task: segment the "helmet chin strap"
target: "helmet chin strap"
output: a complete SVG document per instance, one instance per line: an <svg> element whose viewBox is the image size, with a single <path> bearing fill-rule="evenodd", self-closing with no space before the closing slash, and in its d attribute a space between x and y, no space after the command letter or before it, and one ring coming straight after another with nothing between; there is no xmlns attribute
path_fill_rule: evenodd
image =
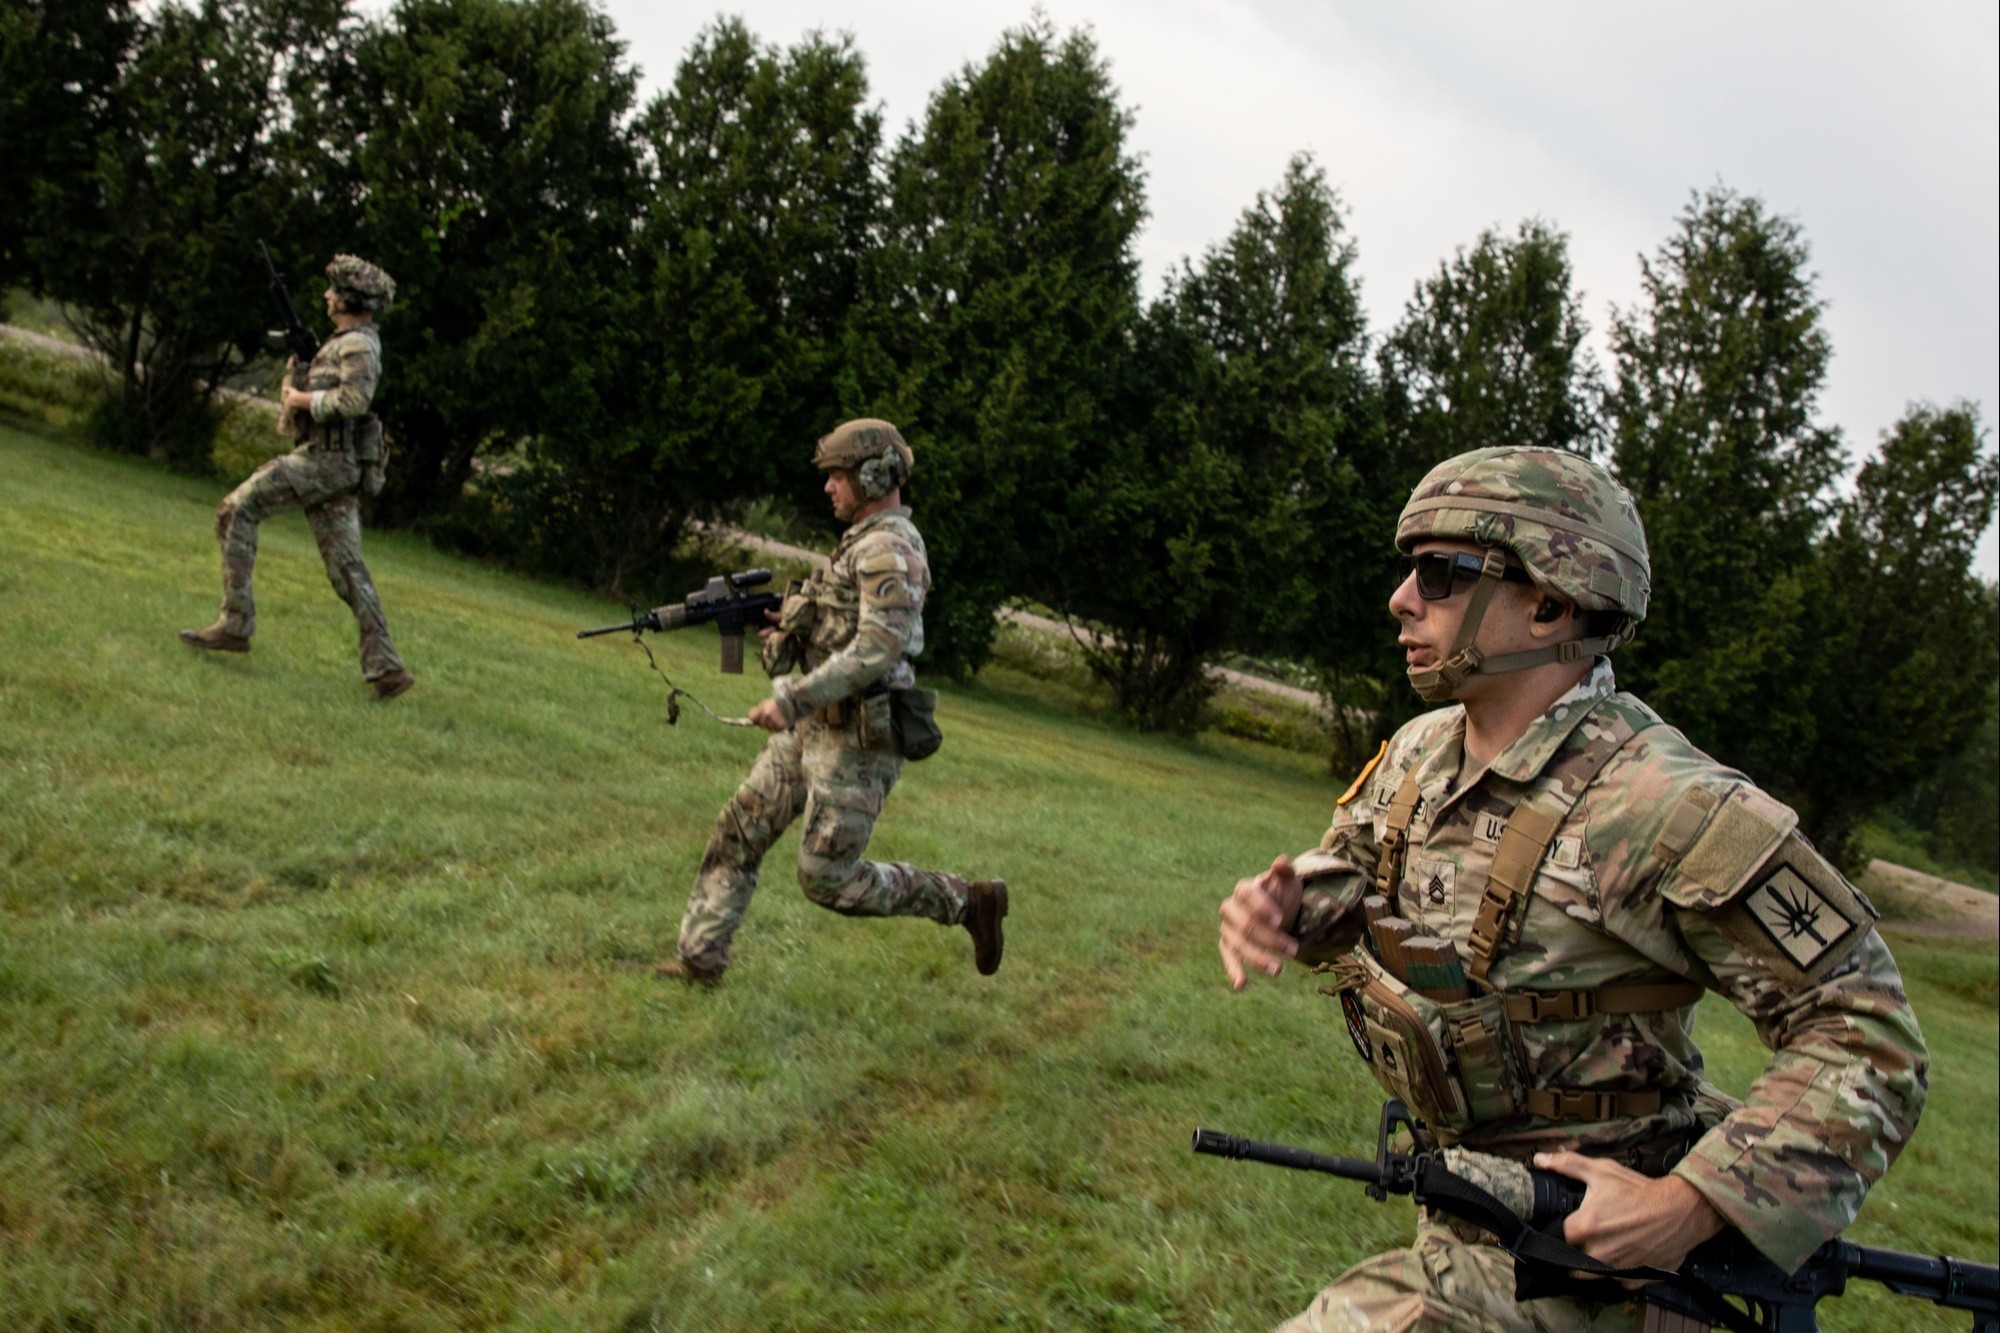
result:
<svg viewBox="0 0 2000 1333"><path fill-rule="evenodd" d="M1507 562L1501 549L1489 547L1452 651L1443 664L1435 668L1407 671L1413 689L1426 703L1441 704L1450 702L1463 682L1474 674L1500 674L1553 662L1571 662L1609 652L1631 638L1635 627L1629 619L1612 635L1566 641L1536 649L1487 659L1473 643L1496 589L1503 580Z"/></svg>

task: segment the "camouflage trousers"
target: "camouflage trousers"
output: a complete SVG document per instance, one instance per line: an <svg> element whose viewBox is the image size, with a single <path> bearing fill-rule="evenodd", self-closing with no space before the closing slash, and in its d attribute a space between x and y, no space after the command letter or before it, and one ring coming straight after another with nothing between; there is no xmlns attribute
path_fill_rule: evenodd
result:
<svg viewBox="0 0 2000 1333"><path fill-rule="evenodd" d="M703 856L680 930L680 956L706 968L726 967L731 941L755 890L763 856L794 820L805 815L797 870L800 884L808 899L830 910L852 916L918 916L949 926L961 923L967 900L967 882L957 875L862 859L876 820L904 762L889 744L860 745L851 731L808 718L793 729L769 737L746 779L722 810Z"/></svg>
<svg viewBox="0 0 2000 1333"><path fill-rule="evenodd" d="M1519 1303L1514 1300L1515 1276L1512 1258L1496 1245L1467 1240L1443 1224L1423 1224L1411 1246L1363 1260L1318 1294L1304 1312L1280 1326L1278 1333L1508 1333L1631 1333L1641 1326L1633 1307L1623 1304L1605 1306L1558 1298Z"/></svg>
<svg viewBox="0 0 2000 1333"><path fill-rule="evenodd" d="M247 638L255 632L256 616L252 584L260 522L271 514L302 507L334 589L353 611L359 630L359 655L364 678L371 681L404 667L389 633L378 596L362 557L357 488L359 476L355 463L341 450L301 448L264 464L220 503L216 515L216 533L221 546L223 589L221 628Z"/></svg>

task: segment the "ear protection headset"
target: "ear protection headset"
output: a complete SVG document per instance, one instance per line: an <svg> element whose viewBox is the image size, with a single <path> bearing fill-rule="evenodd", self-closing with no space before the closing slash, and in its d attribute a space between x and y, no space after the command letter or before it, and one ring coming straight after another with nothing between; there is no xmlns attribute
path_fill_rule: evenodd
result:
<svg viewBox="0 0 2000 1333"><path fill-rule="evenodd" d="M904 478L901 458L893 449L862 462L857 470L857 482L864 496L870 500L880 499L899 487Z"/></svg>

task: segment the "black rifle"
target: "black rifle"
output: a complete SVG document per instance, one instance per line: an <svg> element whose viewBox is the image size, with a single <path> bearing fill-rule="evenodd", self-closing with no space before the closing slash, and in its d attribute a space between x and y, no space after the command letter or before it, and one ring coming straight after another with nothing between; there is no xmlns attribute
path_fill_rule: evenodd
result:
<svg viewBox="0 0 2000 1333"><path fill-rule="evenodd" d="M1441 1152L1395 1153L1388 1146L1397 1126L1415 1128L1404 1104L1393 1099L1384 1106L1375 1161L1329 1156L1202 1129L1194 1131L1194 1152L1321 1172L1363 1182L1371 1198L1405 1193L1425 1207L1451 1215L1493 1233L1516 1260L1517 1301L1564 1295L1610 1303L1636 1299L1673 1318L1649 1316L1645 1327L1688 1331L1720 1326L1741 1333L1814 1333L1816 1302L1842 1293L1849 1278L1874 1280L1899 1293L1972 1312L1974 1333L2000 1331L2000 1269L1960 1259L1917 1255L1833 1240L1821 1246L1795 1273L1784 1273L1738 1233L1727 1230L1692 1251L1677 1273L1651 1269L1611 1269L1564 1241L1561 1221L1581 1204L1585 1188L1575 1179L1528 1166L1533 1188L1531 1215L1523 1219L1476 1184L1449 1171ZM1648 1282L1635 1293L1618 1285L1619 1278Z"/></svg>
<svg viewBox="0 0 2000 1333"><path fill-rule="evenodd" d="M319 349L320 343L316 335L305 326L286 285L277 270L265 244L260 240L256 243L269 277L270 290L279 304L285 325L283 331L273 330L271 336L274 341L282 341L296 357L301 372L307 367Z"/></svg>
<svg viewBox="0 0 2000 1333"><path fill-rule="evenodd" d="M770 583L773 576L768 569L758 568L710 578L705 587L689 594L684 601L641 613L635 606L630 622L579 631L578 639L625 631L638 635L646 631L662 632L710 622L716 623L721 636L721 671L735 675L743 672L745 626L763 627L765 611L778 609L783 599L772 593L752 593L748 590Z"/></svg>

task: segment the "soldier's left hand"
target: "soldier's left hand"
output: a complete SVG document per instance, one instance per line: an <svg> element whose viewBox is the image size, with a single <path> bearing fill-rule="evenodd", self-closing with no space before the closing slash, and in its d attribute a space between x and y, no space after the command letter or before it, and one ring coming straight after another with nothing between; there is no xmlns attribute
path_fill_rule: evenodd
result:
<svg viewBox="0 0 2000 1333"><path fill-rule="evenodd" d="M311 393L286 385L282 390L281 406L284 411L310 410L312 397Z"/></svg>
<svg viewBox="0 0 2000 1333"><path fill-rule="evenodd" d="M1677 1271L1691 1249L1723 1230L1724 1221L1694 1187L1676 1175L1652 1179L1622 1164L1571 1152L1536 1153L1534 1165L1580 1180L1587 1186L1583 1204L1564 1221L1564 1238L1573 1245L1610 1266L1623 1268L1648 1266Z"/></svg>
<svg viewBox="0 0 2000 1333"><path fill-rule="evenodd" d="M780 708L774 699L767 698L758 702L747 714L748 720L767 731L775 733L785 731L788 725Z"/></svg>

